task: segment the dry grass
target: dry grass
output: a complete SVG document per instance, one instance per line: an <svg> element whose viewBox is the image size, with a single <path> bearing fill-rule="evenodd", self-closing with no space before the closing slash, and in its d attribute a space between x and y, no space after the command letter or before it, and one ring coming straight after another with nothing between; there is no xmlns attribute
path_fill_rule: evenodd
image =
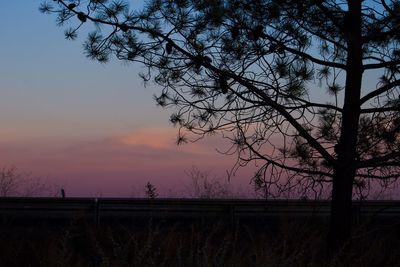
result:
<svg viewBox="0 0 400 267"><path fill-rule="evenodd" d="M2 226L0 245L0 266L14 267L12 266L85 267L111 267L138 266L142 267L153 266L195 267L220 266L266 266L270 267L299 266L372 266L399 266L400 252L399 227L387 227L376 229L368 227L360 227L356 230L351 249L329 261L324 256L326 226L308 222L290 222L283 220L273 226L249 225L231 225L227 223L206 221L189 224L178 223L170 224L159 222L155 223L151 221L144 225L104 225L97 228L81 220L76 220L66 227L50 227L43 225L26 227Z"/></svg>

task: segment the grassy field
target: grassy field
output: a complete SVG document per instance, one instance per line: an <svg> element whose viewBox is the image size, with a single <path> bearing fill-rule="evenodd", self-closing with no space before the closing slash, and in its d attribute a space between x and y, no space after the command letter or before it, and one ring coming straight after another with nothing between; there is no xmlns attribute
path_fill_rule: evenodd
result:
<svg viewBox="0 0 400 267"><path fill-rule="evenodd" d="M146 223L135 225L122 225L118 223L96 226L77 218L64 226L51 226L39 223L27 226L15 225L10 222L3 224L0 229L0 266L35 266L62 267L137 266L141 267L152 266L196 267L217 266L346 266L374 267L379 266L400 266L400 225L372 226L355 225L354 235L349 250L329 260L325 256L326 224L308 221L291 222L282 218L279 222L272 225L231 224L221 221L201 221L190 223L168 223L160 221L155 222L151 220Z"/></svg>

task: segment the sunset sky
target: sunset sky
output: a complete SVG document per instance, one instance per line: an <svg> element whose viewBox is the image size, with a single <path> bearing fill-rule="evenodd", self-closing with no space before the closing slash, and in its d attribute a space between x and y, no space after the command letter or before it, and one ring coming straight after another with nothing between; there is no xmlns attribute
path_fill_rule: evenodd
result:
<svg viewBox="0 0 400 267"><path fill-rule="evenodd" d="M64 187L70 196L127 196L144 191L144 185L149 181L157 186L162 194L181 194L185 189L184 184L190 184L186 173L194 164L201 170L210 171L211 175L226 179L226 171L234 165L234 159L219 154L215 149L224 147L220 138L177 147L175 141L177 131L168 122L170 111L157 107L151 96L159 89L151 85L145 88L138 76L141 66L114 61L107 64L101 64L91 61L84 56L82 48L83 33L78 41L66 41L63 36L63 29L56 26L55 17L42 14L37 10L41 1L12 0L14 1L0 1L0 93L0 161L2 166L15 165L20 172L28 172L35 176L43 177L56 187ZM232 180L247 187L251 170L242 170Z"/></svg>

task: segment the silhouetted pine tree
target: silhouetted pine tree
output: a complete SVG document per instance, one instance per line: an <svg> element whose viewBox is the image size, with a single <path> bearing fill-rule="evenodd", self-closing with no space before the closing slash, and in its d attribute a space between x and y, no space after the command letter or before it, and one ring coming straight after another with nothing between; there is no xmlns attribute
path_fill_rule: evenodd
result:
<svg viewBox="0 0 400 267"><path fill-rule="evenodd" d="M351 203L354 186L368 188L371 178L385 185L399 177L400 143L399 135L400 119L399 113L400 13L400 2L395 0L370 1L352 0L345 1L317 0L150 0L142 10L130 11L127 3L120 1L94 0L86 1L59 0L46 2L41 5L41 11L56 14L58 25L73 25L65 31L66 38L75 39L82 24L91 22L99 26L88 37L84 45L86 56L105 63L112 55L121 60L141 62L148 69L140 76L147 82L152 80L163 89L155 99L161 107L176 107L170 121L179 128L178 143L186 142L189 133L203 136L222 132L233 146L226 153L238 153L237 167L256 161L259 168L253 179L254 184L264 189L268 196L299 186L306 196L332 183L332 207L329 246L332 252L343 246L351 234Z"/></svg>

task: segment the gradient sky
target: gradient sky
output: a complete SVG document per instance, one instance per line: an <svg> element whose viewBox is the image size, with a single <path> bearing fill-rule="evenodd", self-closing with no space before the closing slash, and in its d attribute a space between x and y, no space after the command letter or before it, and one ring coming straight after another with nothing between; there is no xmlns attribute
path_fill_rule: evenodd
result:
<svg viewBox="0 0 400 267"><path fill-rule="evenodd" d="M215 177L226 180L226 172L235 164L235 158L219 154L215 148L223 149L225 143L218 136L201 142L179 146L175 145L177 131L168 122L170 111L157 107L151 96L160 89L151 85L145 88L138 75L141 69L140 65L123 63L116 60L106 64L91 61L85 57L82 47L84 33L75 41L64 40L63 29L56 26L55 17L42 14L37 10L42 0L15 0L0 2L0 167L15 166L21 172L41 177L57 190L63 187L69 196L120 196L143 195L147 181L155 185L162 196L180 196L188 193L186 188L191 182L187 174L193 165ZM250 191L249 180L255 168L251 166L238 172L231 180L243 191ZM365 75L365 91L375 86L378 73ZM314 98L325 99L327 90L318 88L313 93ZM130 1L140 6L143 1Z"/></svg>
<svg viewBox="0 0 400 267"><path fill-rule="evenodd" d="M20 172L30 172L34 176L42 177L58 188L64 187L70 196L127 196L141 193L147 180L156 185L163 194L180 195L190 182L186 173L194 164L201 170L211 171L211 175L224 178L226 172L234 163L234 159L218 154L215 149L222 146L219 138L202 142L177 147L174 142L176 137L176 130L168 122L169 112L156 106L151 96L159 89L151 86L145 88L138 77L140 66L133 64L129 65L116 61L101 65L84 57L81 38L76 41L66 41L63 36L63 29L56 26L55 17L42 14L38 11L41 0L0 1L0 152L0 161L2 166L15 165ZM251 170L243 170L233 177L234 183L247 187Z"/></svg>

